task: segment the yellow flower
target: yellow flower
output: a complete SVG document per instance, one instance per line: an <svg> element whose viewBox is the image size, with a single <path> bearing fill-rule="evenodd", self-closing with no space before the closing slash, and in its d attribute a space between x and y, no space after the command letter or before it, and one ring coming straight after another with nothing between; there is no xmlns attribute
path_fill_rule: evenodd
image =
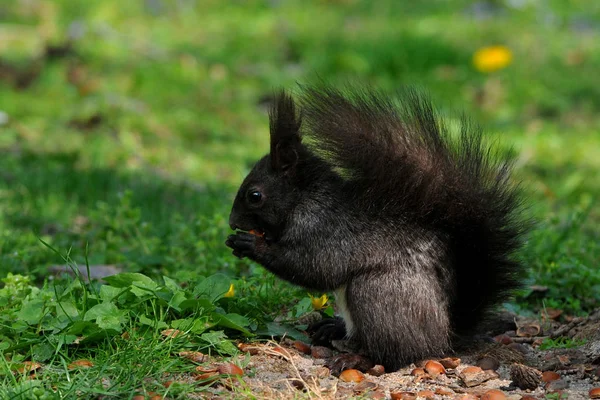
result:
<svg viewBox="0 0 600 400"><path fill-rule="evenodd" d="M474 53L473 58L473 64L478 71L485 73L493 72L504 68L511 64L513 55L510 49L504 46L490 46L488 47L481 48Z"/></svg>
<svg viewBox="0 0 600 400"><path fill-rule="evenodd" d="M224 294L224 297L234 297L235 293L234 286L235 285L231 284L230 285L228 292Z"/></svg>
<svg viewBox="0 0 600 400"><path fill-rule="evenodd" d="M315 297L309 294L309 295L313 309L317 311L323 309L325 306L328 300L328 298L326 294L324 294L320 297Z"/></svg>

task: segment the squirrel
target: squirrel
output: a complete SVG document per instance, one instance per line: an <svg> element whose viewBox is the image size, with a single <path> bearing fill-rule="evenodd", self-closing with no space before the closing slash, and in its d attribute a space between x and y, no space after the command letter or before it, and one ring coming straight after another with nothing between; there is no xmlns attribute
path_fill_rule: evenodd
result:
<svg viewBox="0 0 600 400"><path fill-rule="evenodd" d="M258 161L241 185L233 203L229 224L236 233L229 236L226 243L237 257L254 260L279 277L311 290L335 292L337 304L343 319L324 319L316 333L317 341L345 338L375 363L383 365L387 371L393 371L418 360L447 354L460 339L473 336L483 320L519 286L523 266L515 257L527 225L522 217L522 202L518 183L511 181L512 163L484 142L481 129L463 118L458 134L452 135L427 96L414 89L407 89L396 99L371 89L351 88L340 90L327 85L303 87L296 100L284 90L276 93L269 115L270 153Z"/></svg>

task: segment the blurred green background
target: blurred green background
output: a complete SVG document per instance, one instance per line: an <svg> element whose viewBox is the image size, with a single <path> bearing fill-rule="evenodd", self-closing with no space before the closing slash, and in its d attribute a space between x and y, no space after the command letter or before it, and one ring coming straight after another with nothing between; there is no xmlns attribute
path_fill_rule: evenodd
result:
<svg viewBox="0 0 600 400"><path fill-rule="evenodd" d="M545 288L521 294L519 304L529 307L551 306L584 313L596 306L599 297L600 211L596 202L600 188L600 2L594 0L396 1L341 0L299 1L83 0L3 0L0 4L0 272L22 273L43 281L51 266L65 261L40 243L41 239L79 263L114 265L123 270L168 275L182 282L196 275L221 271L236 277L255 274L258 266L234 259L222 243L228 232L226 221L235 190L253 162L267 151L267 107L274 89L320 79L337 85L349 82L372 85L390 93L409 83L427 89L448 119L465 112L485 127L504 146L514 146L517 172L530 202L529 213L539 222L521 255L531 271L528 282ZM479 70L472 60L476 51L497 45L511 59L493 71Z"/></svg>

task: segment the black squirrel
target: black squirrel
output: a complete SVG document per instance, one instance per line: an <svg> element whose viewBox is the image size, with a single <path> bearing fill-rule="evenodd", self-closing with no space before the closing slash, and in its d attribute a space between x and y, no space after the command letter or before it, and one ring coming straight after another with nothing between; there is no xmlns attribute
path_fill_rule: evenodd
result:
<svg viewBox="0 0 600 400"><path fill-rule="evenodd" d="M427 98L415 90L406 90L397 101L373 90L351 88L341 91L327 85L303 87L297 102L283 90L276 95L270 114L270 152L257 163L243 182L234 201L229 222L236 233L229 236L226 243L237 257L247 257L261 264L279 277L312 290L335 292L344 323L332 319L319 328L318 340L346 337L373 361L392 371L418 359L446 354L458 338L471 335L480 322L518 286L523 267L514 257L524 230L518 186L510 181L511 163L502 159L502 155L483 143L481 129L464 119L457 135L452 136Z"/></svg>

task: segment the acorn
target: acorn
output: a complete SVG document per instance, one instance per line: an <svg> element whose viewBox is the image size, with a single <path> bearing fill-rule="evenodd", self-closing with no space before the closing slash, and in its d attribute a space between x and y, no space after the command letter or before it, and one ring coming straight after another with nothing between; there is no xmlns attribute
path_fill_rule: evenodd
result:
<svg viewBox="0 0 600 400"><path fill-rule="evenodd" d="M428 373L433 376L436 376L440 374L445 374L446 370L445 369L441 363L433 360L429 360L425 365L424 370Z"/></svg>
<svg viewBox="0 0 600 400"><path fill-rule="evenodd" d="M547 383L548 382L554 381L560 379L560 375L557 373L553 371L546 371L542 373L542 381Z"/></svg>
<svg viewBox="0 0 600 400"><path fill-rule="evenodd" d="M592 388L589 392L589 396L591 399L595 399L600 398L600 387L595 387L597 388Z"/></svg>
<svg viewBox="0 0 600 400"><path fill-rule="evenodd" d="M350 369L343 371L339 376L340 380L344 381L345 382L353 382L358 383L364 380L365 378L363 373L355 369Z"/></svg>
<svg viewBox="0 0 600 400"><path fill-rule="evenodd" d="M491 389L486 392L481 396L481 400L504 400L507 398L505 394L500 390L495 389Z"/></svg>
<svg viewBox="0 0 600 400"><path fill-rule="evenodd" d="M460 365L461 361L461 359L456 357L450 357L439 360L439 362L442 364L444 368L450 369L454 369Z"/></svg>

